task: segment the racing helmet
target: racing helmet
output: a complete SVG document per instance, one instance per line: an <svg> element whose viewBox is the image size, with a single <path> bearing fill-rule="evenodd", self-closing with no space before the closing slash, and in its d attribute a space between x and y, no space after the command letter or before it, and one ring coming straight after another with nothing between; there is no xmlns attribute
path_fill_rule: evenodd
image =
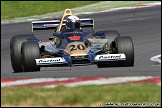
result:
<svg viewBox="0 0 162 108"><path fill-rule="evenodd" d="M69 16L66 21L66 25L65 25L67 29L72 29L76 28L80 29L80 24L81 26L80 19L76 16Z"/></svg>

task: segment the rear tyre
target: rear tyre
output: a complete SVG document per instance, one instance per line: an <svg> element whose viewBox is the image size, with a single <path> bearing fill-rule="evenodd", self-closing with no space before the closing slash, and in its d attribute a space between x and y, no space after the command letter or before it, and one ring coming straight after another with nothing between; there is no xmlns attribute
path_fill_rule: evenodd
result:
<svg viewBox="0 0 162 108"><path fill-rule="evenodd" d="M118 31L114 30L110 30L110 31L105 32L108 39L109 48L110 46L111 48L113 43L115 39L115 38L120 37L120 33L119 35Z"/></svg>
<svg viewBox="0 0 162 108"><path fill-rule="evenodd" d="M22 35L17 35L12 37L10 41L10 52L11 64L14 71L15 72L22 72L23 71L22 67L21 56L21 46L23 42L24 42L29 38L33 38L34 40L35 36L32 34L26 34Z"/></svg>
<svg viewBox="0 0 162 108"><path fill-rule="evenodd" d="M23 42L22 45L22 63L23 71L25 72L40 71L40 67L36 65L36 63L35 59L41 58L40 57L40 52L38 43L34 42Z"/></svg>
<svg viewBox="0 0 162 108"><path fill-rule="evenodd" d="M124 37L119 37L115 39L115 41L116 49L117 53L124 53L126 56L126 61L124 61L118 64L121 66L134 66L134 49L133 42L130 36L122 36Z"/></svg>
<svg viewBox="0 0 162 108"><path fill-rule="evenodd" d="M108 39L108 44L110 47L113 41L114 41L116 37L120 37L120 35L118 31L114 30L109 30L105 31L100 31L95 33L105 33L105 34Z"/></svg>

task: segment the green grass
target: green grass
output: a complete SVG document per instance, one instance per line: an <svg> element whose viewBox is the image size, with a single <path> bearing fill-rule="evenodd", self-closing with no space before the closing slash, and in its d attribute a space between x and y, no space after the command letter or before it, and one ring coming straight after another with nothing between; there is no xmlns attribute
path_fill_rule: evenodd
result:
<svg viewBox="0 0 162 108"><path fill-rule="evenodd" d="M39 15L47 14L49 15L53 15L55 14L50 14L56 12L61 11L67 8L73 9L74 8L91 4L94 4L99 2L101 1L1 1L1 20L11 20L18 17L25 17ZM96 5L85 7L80 8L72 11L75 13L85 12L89 12L99 10L107 10L113 8L121 7L126 6L131 6L140 4L144 3L148 3L157 2L159 1L111 1L113 2L100 3ZM58 13L56 15L63 15L59 13Z"/></svg>
<svg viewBox="0 0 162 108"><path fill-rule="evenodd" d="M95 3L100 2L98 1L1 1L1 17L2 21L4 19L10 19L18 17L22 17L35 15L39 15L48 13L55 12L63 10L67 8L73 8L81 6Z"/></svg>
<svg viewBox="0 0 162 108"><path fill-rule="evenodd" d="M159 86L152 84L127 84L123 85L117 84L115 85L105 85L107 86L97 85L82 86L72 87L58 86L54 88L50 88L32 87L25 87L5 88L1 88L1 106L98 106L102 101L103 103L110 102L149 102L161 104L161 86Z"/></svg>
<svg viewBox="0 0 162 108"><path fill-rule="evenodd" d="M88 7L81 9L83 10L76 10L76 12L83 11L87 12L88 11L103 10L108 10L109 9L122 7L127 6L136 6L134 5L149 3L158 2L160 1L111 1L113 2L102 3L104 4L99 4L95 6L93 6L89 8L86 8Z"/></svg>

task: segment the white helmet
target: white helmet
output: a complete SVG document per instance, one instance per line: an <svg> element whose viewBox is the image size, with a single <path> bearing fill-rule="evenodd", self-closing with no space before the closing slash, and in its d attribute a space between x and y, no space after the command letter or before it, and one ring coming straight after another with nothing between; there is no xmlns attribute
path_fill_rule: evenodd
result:
<svg viewBox="0 0 162 108"><path fill-rule="evenodd" d="M80 20L77 16L69 16L66 21L66 27L69 29L79 28L80 30L80 23L81 25Z"/></svg>

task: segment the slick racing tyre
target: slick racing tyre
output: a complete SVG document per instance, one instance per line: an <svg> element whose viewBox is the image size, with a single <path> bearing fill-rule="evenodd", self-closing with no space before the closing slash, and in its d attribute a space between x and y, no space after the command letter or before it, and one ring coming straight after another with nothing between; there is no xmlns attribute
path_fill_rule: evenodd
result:
<svg viewBox="0 0 162 108"><path fill-rule="evenodd" d="M34 38L36 37L32 34L26 34L22 35L17 35L12 37L10 41L10 50L11 64L14 71L15 72L21 72L24 70L22 70L21 55L21 44L27 40L29 38Z"/></svg>
<svg viewBox="0 0 162 108"><path fill-rule="evenodd" d="M119 37L115 39L116 49L117 53L124 53L126 56L126 61L120 62L119 63L120 66L134 66L134 48L132 40L130 36L122 36L124 37Z"/></svg>
<svg viewBox="0 0 162 108"><path fill-rule="evenodd" d="M40 57L40 52L38 43L34 42L23 42L22 45L21 49L22 47L22 63L23 71L25 72L40 71L40 67L36 65L36 63L35 59L41 58Z"/></svg>

